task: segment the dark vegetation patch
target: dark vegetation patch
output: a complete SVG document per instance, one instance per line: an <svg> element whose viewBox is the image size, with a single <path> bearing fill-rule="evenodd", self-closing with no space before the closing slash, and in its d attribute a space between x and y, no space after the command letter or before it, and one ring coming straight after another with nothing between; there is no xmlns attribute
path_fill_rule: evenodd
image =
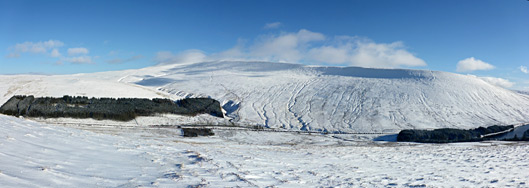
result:
<svg viewBox="0 0 529 188"><path fill-rule="evenodd" d="M487 136L496 133L500 133L506 131L513 130L514 126L511 125L507 126L501 126L496 125L485 128L486 127L481 127L474 129L465 130L461 129L453 129L449 128L430 130L403 130L399 133L397 137L397 141L408 142L435 143L441 143L464 142L472 142L488 140L492 140L497 136Z"/></svg>
<svg viewBox="0 0 529 188"><path fill-rule="evenodd" d="M175 102L168 99L158 99L122 98L115 99L113 98L95 98L64 96L61 98L54 98L50 97L36 98L33 96L14 96L0 107L0 113L8 115L17 116L52 118L64 117L77 118L91 118L99 120L108 119L108 120L127 121L131 120L139 116L147 116L165 113L193 116L200 114L210 114L217 117L224 117L219 102L213 99L207 98L187 98Z"/></svg>
<svg viewBox="0 0 529 188"><path fill-rule="evenodd" d="M205 128L182 128L182 132L184 137L189 137L206 136L213 136L214 134L212 130L213 129Z"/></svg>
<svg viewBox="0 0 529 188"><path fill-rule="evenodd" d="M516 134L511 138L506 138L502 140L507 141L529 141L529 130L528 130L524 132L522 136L518 137Z"/></svg>

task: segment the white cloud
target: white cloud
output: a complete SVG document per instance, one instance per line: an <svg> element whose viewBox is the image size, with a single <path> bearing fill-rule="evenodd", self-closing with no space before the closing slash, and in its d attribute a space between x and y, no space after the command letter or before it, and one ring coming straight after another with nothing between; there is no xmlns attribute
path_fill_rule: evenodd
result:
<svg viewBox="0 0 529 188"><path fill-rule="evenodd" d="M379 44L372 42L365 42L357 41L357 47L352 56L351 65L366 67L385 68L391 68L405 66L426 66L426 64L423 60L416 57L412 54L404 49L404 46L402 42L396 42L388 44L383 43Z"/></svg>
<svg viewBox="0 0 529 188"><path fill-rule="evenodd" d="M425 62L406 50L403 42L383 43L376 43L370 40L357 37L343 36L336 37L329 39L321 33L314 32L302 29L297 32L292 32L282 33L278 35L270 35L260 36L249 45L245 45L244 41L239 39L237 45L230 49L217 53L206 56L203 52L196 50L186 51L181 54L175 55L170 52L158 52L155 60L161 64L167 64L175 62L181 62L182 56L193 57L197 61L226 60L251 60L300 63L330 64L379 68L392 68L418 66L426 66Z"/></svg>
<svg viewBox="0 0 529 188"><path fill-rule="evenodd" d="M198 50L189 50L176 54L170 53L172 52L164 51L158 52L155 57L155 61L159 64L173 64L188 63L201 62L206 60L206 56L202 51Z"/></svg>
<svg viewBox="0 0 529 188"><path fill-rule="evenodd" d="M107 63L112 64L118 64L125 63L137 60L143 58L143 56L141 55L138 55L128 58L123 59L119 58L111 59L113 60L108 60Z"/></svg>
<svg viewBox="0 0 529 188"><path fill-rule="evenodd" d="M64 44L63 42L56 40L50 40L43 42L43 46L49 49L50 48L54 48L63 46Z"/></svg>
<svg viewBox="0 0 529 188"><path fill-rule="evenodd" d="M310 50L309 55L313 60L321 63L340 64L355 66L377 68L393 68L405 66L411 67L416 66L424 66L427 64L421 59L416 57L405 49L402 42L395 42L387 44L385 43L376 43L369 40L364 40L354 37L342 37L337 41L338 45L317 47Z"/></svg>
<svg viewBox="0 0 529 188"><path fill-rule="evenodd" d="M529 72L527 67L525 66L520 66L519 68L521 72L524 72L522 73L528 74Z"/></svg>
<svg viewBox="0 0 529 188"><path fill-rule="evenodd" d="M274 22L272 23L266 23L264 27L266 29L273 29L277 28L281 26L281 23L279 22Z"/></svg>
<svg viewBox="0 0 529 188"><path fill-rule="evenodd" d="M86 48L78 47L80 48L69 48L67 49L68 55L73 56L73 55L88 54L89 52L90 51Z"/></svg>
<svg viewBox="0 0 529 188"><path fill-rule="evenodd" d="M11 52L13 53L10 53L5 57L10 58L16 58L20 57L20 54L18 53Z"/></svg>
<svg viewBox="0 0 529 188"><path fill-rule="evenodd" d="M58 50L59 49L53 49L51 52L50 56L53 57L60 57L61 55Z"/></svg>
<svg viewBox="0 0 529 188"><path fill-rule="evenodd" d="M9 48L10 52L7 57L20 57L20 54L23 53L44 54L50 49L60 47L64 45L64 43L60 41L56 40L47 40L49 41L39 42L29 42L19 43Z"/></svg>
<svg viewBox="0 0 529 188"><path fill-rule="evenodd" d="M77 57L65 58L65 61L67 61L73 64L92 64L92 57L88 56L81 56Z"/></svg>
<svg viewBox="0 0 529 188"><path fill-rule="evenodd" d="M459 72L470 72L478 70L490 70L496 68L492 65L487 63L473 57L469 57L471 58L467 58L458 62L456 71Z"/></svg>
<svg viewBox="0 0 529 188"><path fill-rule="evenodd" d="M505 88L509 88L515 85L514 84L514 83L502 78L490 77L477 77L493 85Z"/></svg>
<svg viewBox="0 0 529 188"><path fill-rule="evenodd" d="M323 47L315 48L311 49L308 53L310 58L311 58L316 61L334 64L342 64L348 62L350 58L350 53L348 49L348 47L339 47L325 46L321 46Z"/></svg>
<svg viewBox="0 0 529 188"><path fill-rule="evenodd" d="M119 53L118 52L118 51L113 50L108 53L109 56L113 56Z"/></svg>
<svg viewBox="0 0 529 188"><path fill-rule="evenodd" d="M253 57L259 59L271 61L290 62L296 62L300 60L304 57L303 53L308 46L312 42L325 40L325 36L323 34L309 31L303 29L295 33L285 33L278 36L269 36L263 37L254 45L250 47L248 56Z"/></svg>

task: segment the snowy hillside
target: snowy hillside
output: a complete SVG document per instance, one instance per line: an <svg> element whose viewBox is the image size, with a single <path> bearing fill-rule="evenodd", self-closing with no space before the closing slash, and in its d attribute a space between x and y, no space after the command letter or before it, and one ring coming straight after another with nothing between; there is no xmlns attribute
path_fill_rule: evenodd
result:
<svg viewBox="0 0 529 188"><path fill-rule="evenodd" d="M527 121L529 116L529 96L520 94L491 85L475 77L448 73L416 70L396 70L326 67L314 67L301 65L259 62L207 62L201 63L157 66L134 70L85 74L48 76L38 75L0 75L0 102L4 103L13 95L53 96L74 95L101 97L140 97L145 98L164 97L174 99L196 96L208 96L220 100L229 118L223 119L204 114L193 117L162 114L150 117L141 117L126 123L119 122L64 118L31 120L0 115L0 186L5 187L253 187L526 187L528 182L527 142L492 142L445 144L441 145L366 141L381 135L346 135L300 134L289 132L259 132L240 130L215 130L215 136L194 138L181 137L180 129L137 125L205 122L215 124L263 125L296 129L353 132L393 132L404 128L473 127L497 124L513 124Z"/></svg>
<svg viewBox="0 0 529 188"><path fill-rule="evenodd" d="M83 95L92 96L119 97L167 97L173 99L194 96L208 96L220 101L232 122L244 125L265 125L269 127L320 131L363 132L396 132L401 129L416 128L439 128L443 127L468 128L498 124L515 124L529 121L529 96L519 94L490 84L476 77L436 71L388 69L371 69L352 67L317 67L294 64L259 62L204 62L199 63L158 66L135 70L86 74L51 76L34 76L30 75L0 76L0 99L2 103L14 94L31 94L39 96Z"/></svg>
<svg viewBox="0 0 529 188"><path fill-rule="evenodd" d="M527 95L529 95L529 91L525 91L515 90L513 91L516 92L520 94Z"/></svg>
<svg viewBox="0 0 529 188"><path fill-rule="evenodd" d="M257 62L208 62L192 64L177 65L172 68L158 72L160 76L152 75L132 75L122 80L123 82L134 83L184 97L189 94L197 96L210 96L224 102L229 115L242 123L261 124L271 127L282 127L306 130L318 130L356 132L388 132L408 128L430 128L451 127L468 128L498 124L511 124L529 121L529 98L505 89L494 86L476 77L449 73L418 70L369 69L352 67L343 68L335 67L314 67L292 64Z"/></svg>
<svg viewBox="0 0 529 188"><path fill-rule="evenodd" d="M133 150L134 144L126 139L108 135L95 134L91 132L46 125L17 118L0 115L0 149L0 181L3 187L94 187L101 186L110 187L125 186L129 183L135 185L148 185L155 180L164 176L158 171L159 165L151 162L137 151Z"/></svg>

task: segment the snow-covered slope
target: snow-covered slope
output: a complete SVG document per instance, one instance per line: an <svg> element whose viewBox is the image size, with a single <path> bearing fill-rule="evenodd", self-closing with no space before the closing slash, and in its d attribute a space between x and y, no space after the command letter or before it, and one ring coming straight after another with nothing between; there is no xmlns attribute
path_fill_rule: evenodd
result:
<svg viewBox="0 0 529 188"><path fill-rule="evenodd" d="M528 145L524 143L503 143L495 142L434 145L430 144L357 142L328 135L315 135L288 133L217 130L215 137L185 138L181 136L178 129L168 128L144 128L125 129L114 127L103 127L83 126L79 127L90 131L43 124L0 114L0 187L138 187L404 187L527 187L529 160Z"/></svg>
<svg viewBox="0 0 529 188"><path fill-rule="evenodd" d="M129 148L118 148L115 144L121 142L126 143L123 138L97 134L91 132L46 125L17 118L0 115L0 181L1 187L108 187L126 186L129 182L132 185L149 185L158 178L162 178L164 174L159 174L158 165L143 157L137 152Z"/></svg>
<svg viewBox="0 0 529 188"><path fill-rule="evenodd" d="M529 91L528 91L514 90L514 92L525 95L529 95Z"/></svg>
<svg viewBox="0 0 529 188"><path fill-rule="evenodd" d="M317 67L293 64L262 62L203 62L199 63L156 66L137 70L58 76L0 76L0 91L1 103L14 94L27 94L61 96L65 94L77 95L124 97L168 97L172 99L194 96L207 96L220 100L231 121L243 125L264 125L275 128L280 127L292 129L351 132L395 132L401 129L414 128L439 128L444 127L467 128L497 124L515 124L529 121L529 97L490 84L473 76L423 70L373 69L350 67Z"/></svg>
<svg viewBox="0 0 529 188"><path fill-rule="evenodd" d="M262 124L271 127L282 127L306 130L318 130L356 132L388 132L408 128L430 128L451 127L468 128L498 124L511 124L529 121L529 98L505 89L494 86L476 77L451 73L417 70L381 69L371 69L352 67L312 67L295 64L289 64L258 62L207 62L194 64L178 65L157 74L164 76L146 75L130 76L142 81L123 80L177 95L184 96L191 94L201 96L209 96L223 101L230 116L242 122Z"/></svg>

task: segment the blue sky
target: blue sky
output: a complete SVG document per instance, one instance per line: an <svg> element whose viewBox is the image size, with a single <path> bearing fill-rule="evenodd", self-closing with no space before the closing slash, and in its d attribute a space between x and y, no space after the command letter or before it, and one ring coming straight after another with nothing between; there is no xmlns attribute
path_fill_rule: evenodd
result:
<svg viewBox="0 0 529 188"><path fill-rule="evenodd" d="M529 0L426 1L412 0L395 1L391 0L355 1L122 1L0 1L0 74L36 73L51 74L62 74L116 70L146 67L162 63L177 63L191 61L230 59L263 60L321 65L424 69L476 75L513 89L529 90L529 75L526 67L529 63Z"/></svg>

